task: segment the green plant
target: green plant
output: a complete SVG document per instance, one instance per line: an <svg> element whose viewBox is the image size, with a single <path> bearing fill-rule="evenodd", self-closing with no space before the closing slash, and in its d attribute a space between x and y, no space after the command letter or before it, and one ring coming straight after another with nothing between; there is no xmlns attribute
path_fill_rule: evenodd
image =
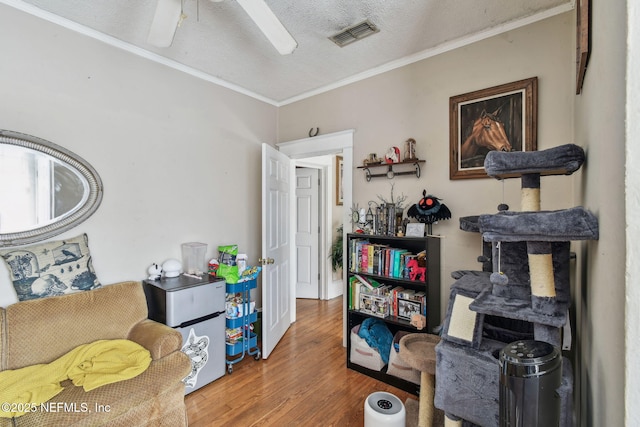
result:
<svg viewBox="0 0 640 427"><path fill-rule="evenodd" d="M332 244L330 250L329 258L331 259L331 263L333 271L336 272L343 267L343 225L340 225L337 229L338 234L335 240Z"/></svg>

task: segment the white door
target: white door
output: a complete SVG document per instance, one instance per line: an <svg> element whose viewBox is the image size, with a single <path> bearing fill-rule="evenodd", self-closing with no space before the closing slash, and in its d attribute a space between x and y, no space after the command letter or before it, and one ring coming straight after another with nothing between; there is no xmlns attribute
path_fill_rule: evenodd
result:
<svg viewBox="0 0 640 427"><path fill-rule="evenodd" d="M319 174L317 169L309 168L296 168L296 215L295 219L296 265L296 298L319 299L319 292L318 250L319 244L319 219L318 200Z"/></svg>
<svg viewBox="0 0 640 427"><path fill-rule="evenodd" d="M290 248L290 197L291 171L292 163L288 157L267 144L262 144L262 290L262 301L263 307L262 317L262 357L266 359L270 354L291 324L291 319Z"/></svg>

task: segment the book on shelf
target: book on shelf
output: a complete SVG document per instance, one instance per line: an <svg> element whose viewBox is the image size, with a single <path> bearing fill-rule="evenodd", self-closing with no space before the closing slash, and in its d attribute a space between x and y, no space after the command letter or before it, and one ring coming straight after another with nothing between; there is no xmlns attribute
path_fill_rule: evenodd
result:
<svg viewBox="0 0 640 427"><path fill-rule="evenodd" d="M397 249L394 251L394 255L392 267L392 272L391 276L397 278L403 278L404 262L405 255L410 252L405 249Z"/></svg>
<svg viewBox="0 0 640 427"><path fill-rule="evenodd" d="M421 310L421 314L425 316L426 318L427 312L427 297L425 292L423 291L418 291L414 296L415 300L420 302Z"/></svg>
<svg viewBox="0 0 640 427"><path fill-rule="evenodd" d="M350 309L358 310L361 301L360 294L363 293L379 294L384 292L385 287L375 280L361 276L360 274L355 274L349 278L349 301L348 305Z"/></svg>
<svg viewBox="0 0 640 427"><path fill-rule="evenodd" d="M391 304L391 313L395 316L397 316L398 311L396 310L398 309L397 304L398 293L402 292L405 289L401 286L397 286L393 288L392 289L390 294Z"/></svg>
<svg viewBox="0 0 640 427"><path fill-rule="evenodd" d="M387 245L379 244L373 244L373 267L370 273L378 275L382 275L383 271L384 263L383 256L385 248L387 248Z"/></svg>
<svg viewBox="0 0 640 427"><path fill-rule="evenodd" d="M359 281L362 286L364 286L371 291L372 290L376 287L379 286L379 283L373 280L368 279L358 274L354 274L353 278L355 278Z"/></svg>
<svg viewBox="0 0 640 427"><path fill-rule="evenodd" d="M363 243L361 246L361 260L360 271L364 272L368 272L369 256L369 250L370 244L368 243Z"/></svg>
<svg viewBox="0 0 640 427"><path fill-rule="evenodd" d="M361 248L365 241L361 239L353 239L349 241L351 242L350 247L351 258L350 256L351 261L350 270L355 272L360 270L360 268L362 261L362 255Z"/></svg>
<svg viewBox="0 0 640 427"><path fill-rule="evenodd" d="M354 273L364 273L402 279L409 279L409 272L407 266L410 260L418 258L418 255L406 249L392 247L386 244L375 243L371 243L368 238L352 238L350 241L350 271Z"/></svg>
<svg viewBox="0 0 640 427"><path fill-rule="evenodd" d="M349 278L349 289L348 308L356 310L359 308L359 304L360 284L358 280L354 275Z"/></svg>
<svg viewBox="0 0 640 427"><path fill-rule="evenodd" d="M413 299L413 298L417 291L416 291L413 289L405 289L398 293L398 298L405 299Z"/></svg>

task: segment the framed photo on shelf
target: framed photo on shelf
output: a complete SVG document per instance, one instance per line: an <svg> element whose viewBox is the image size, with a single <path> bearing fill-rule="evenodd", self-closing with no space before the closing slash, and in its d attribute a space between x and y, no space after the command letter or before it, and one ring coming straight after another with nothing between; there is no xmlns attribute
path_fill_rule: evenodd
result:
<svg viewBox="0 0 640 427"><path fill-rule="evenodd" d="M408 223L406 226L406 236L409 237L424 237L425 233L425 223Z"/></svg>
<svg viewBox="0 0 640 427"><path fill-rule="evenodd" d="M338 155L336 157L336 179L335 177L336 183L336 206L343 206L343 193L344 195L343 188L343 157Z"/></svg>
<svg viewBox="0 0 640 427"><path fill-rule="evenodd" d="M421 305L419 301L407 300L398 298L398 317L408 320L411 320L412 315L417 314L421 314Z"/></svg>
<svg viewBox="0 0 640 427"><path fill-rule="evenodd" d="M513 82L456 96L450 98L450 180L487 177L484 167L484 161L488 151L535 151L537 147L537 77Z"/></svg>

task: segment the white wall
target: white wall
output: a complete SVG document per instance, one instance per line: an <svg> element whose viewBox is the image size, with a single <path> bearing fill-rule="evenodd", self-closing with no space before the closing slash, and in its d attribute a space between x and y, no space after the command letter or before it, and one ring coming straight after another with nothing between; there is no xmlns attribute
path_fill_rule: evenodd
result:
<svg viewBox="0 0 640 427"><path fill-rule="evenodd" d="M273 143L276 139L276 108L117 49L0 4L0 50L4 58L0 63L0 127L41 137L64 147L83 157L96 168L104 183L104 200L96 213L83 224L58 237L87 233L98 278L105 284L123 280L142 280L151 262L161 262L170 257L181 258L180 243L194 241L209 244L207 257L217 256L217 245L237 243L255 265L260 254L260 198L261 142ZM5 305L10 291L8 272L3 263L0 267L0 304Z"/></svg>
<svg viewBox="0 0 640 427"><path fill-rule="evenodd" d="M640 351L640 288L636 285L640 277L640 264L638 260L640 256L640 170L637 166L640 161L640 144L634 143L626 143L626 213L627 235L626 245L627 249L626 260L626 326L625 389L625 426L640 425L640 384L637 380L640 376L640 366L637 362L636 356ZM626 141L640 141L640 78L640 28L640 6L635 2L628 2L627 67L626 73L627 81L626 94L627 98L626 109Z"/></svg>
<svg viewBox="0 0 640 427"><path fill-rule="evenodd" d="M370 200L379 201L378 195L390 200L391 183L395 183L394 197L405 194L407 207L418 201L424 190L441 198L453 213L453 219L433 225L433 233L443 235L442 307L446 307L451 271L466 268L479 269L480 265L475 261L481 250L480 235L460 231L458 219L462 216L496 212L497 205L502 202L503 185L494 179L449 180L449 97L534 76L539 78L538 135L538 150L573 142L573 99L571 81L574 71L573 47L572 43L573 15L568 13L508 33L319 95L279 108L279 140L288 140L303 137L312 123L326 133L354 127L354 167L360 165L368 154L374 152L381 156L393 145L403 148L404 141L411 136L417 140L417 157L426 160L421 177L401 176L391 180L375 178L367 182L361 169L354 169L353 200L362 207ZM557 209L571 206L572 178L550 177L542 180L543 209ZM520 180L510 180L505 183L505 201L514 210L520 209Z"/></svg>
<svg viewBox="0 0 640 427"><path fill-rule="evenodd" d="M583 403L578 425L593 426L624 426L624 402L625 366L624 362L625 292L625 197L624 193L625 171L625 108L626 8L625 2L592 1L592 37L591 54L586 73L582 94L576 97L575 133L577 143L586 148L587 162L577 183L583 204L599 217L600 241L583 244L578 256L584 262L574 297L578 303L578 323L577 344L580 348L577 380L581 385L579 389Z"/></svg>

